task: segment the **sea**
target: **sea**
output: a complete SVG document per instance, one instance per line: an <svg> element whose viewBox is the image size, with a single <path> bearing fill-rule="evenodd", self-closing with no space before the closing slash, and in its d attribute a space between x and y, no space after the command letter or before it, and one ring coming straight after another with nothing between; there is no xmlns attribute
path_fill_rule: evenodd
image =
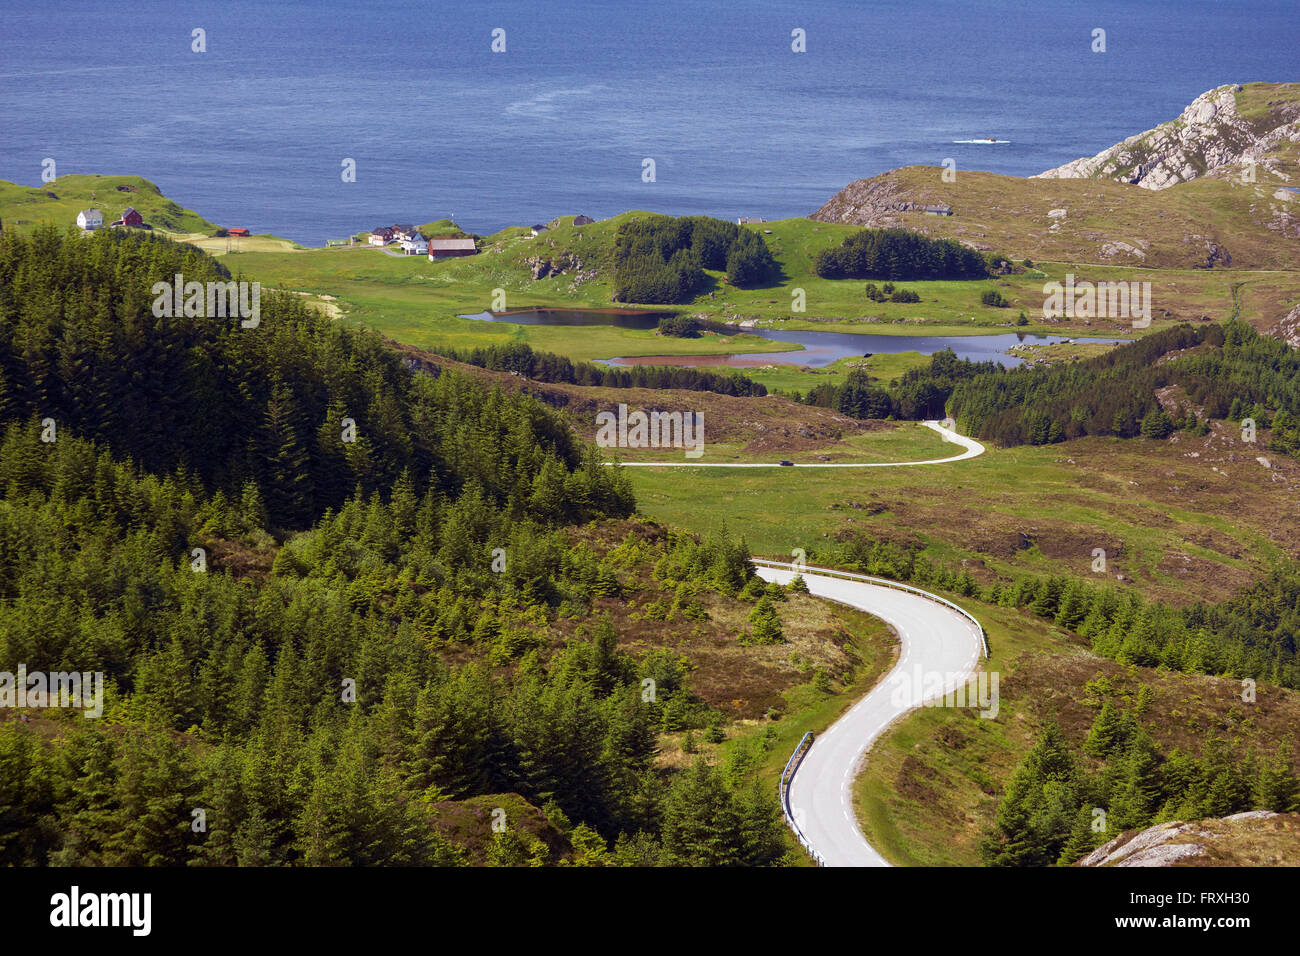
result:
<svg viewBox="0 0 1300 956"><path fill-rule="evenodd" d="M219 2L60 0L38 3L0 0L0 179L39 186L46 158L60 173L133 174L152 180L170 197L215 222L316 245L379 225L450 218L477 234L579 214L602 218L630 209L773 219L810 214L847 182L918 163L1026 176L1096 151L1175 116L1203 91L1229 82L1300 80L1299 0L1137 0L1004 2L968 0L724 0L449 2L445 0L223 0ZM984 137L1006 143L955 143Z"/></svg>

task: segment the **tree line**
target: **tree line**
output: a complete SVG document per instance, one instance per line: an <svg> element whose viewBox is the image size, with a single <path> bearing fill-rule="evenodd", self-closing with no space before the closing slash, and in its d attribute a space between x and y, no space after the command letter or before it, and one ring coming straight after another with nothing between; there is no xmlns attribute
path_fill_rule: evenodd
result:
<svg viewBox="0 0 1300 956"><path fill-rule="evenodd" d="M615 238L613 301L664 304L689 302L704 289L708 281L706 270L725 271L728 282L737 287L760 285L776 276L779 270L762 236L730 222L702 216L676 217L653 215L621 223Z"/></svg>
<svg viewBox="0 0 1300 956"><path fill-rule="evenodd" d="M867 228L851 234L838 246L820 251L813 260L814 271L820 278L835 279L846 278L900 280L966 279L986 278L990 273L988 262L982 254L952 239L932 239L910 230L899 228Z"/></svg>
<svg viewBox="0 0 1300 956"><path fill-rule="evenodd" d="M990 361L976 363L959 359L950 348L932 354L929 366L910 370L887 386L873 384L866 370L856 369L849 372L843 383L821 383L805 393L793 392L790 397L805 404L828 408L856 418L894 418L902 420L923 420L941 418L959 381L996 371L1001 367Z"/></svg>
<svg viewBox="0 0 1300 956"><path fill-rule="evenodd" d="M723 372L676 366L644 366L616 367L572 360L564 356L534 350L526 343L511 342L464 350L436 349L437 353L480 368L515 373L532 381L612 388L640 388L708 391L726 395L762 397L768 393L766 387L737 371Z"/></svg>
<svg viewBox="0 0 1300 956"><path fill-rule="evenodd" d="M547 462L582 475L591 515L630 512L633 504L625 481L607 469L582 467L585 451L559 414L533 398L512 397L464 375L418 375L373 333L346 329L321 319L288 294L263 295L261 325L242 329L238 318L154 317L151 285L181 272L188 282L230 278L224 267L192 246L106 231L89 237L63 236L49 228L26 240L7 234L0 243L0 422L50 419L58 432L87 438L155 474L190 471L209 489L237 499L250 481L265 501L273 528L300 529L360 488L365 492L386 491L406 471L418 486L431 481L445 494L456 494L473 480L487 498L504 505L527 497Z"/></svg>
<svg viewBox="0 0 1300 956"><path fill-rule="evenodd" d="M1253 419L1258 430L1272 427L1268 448L1292 455L1300 444L1300 354L1281 341L1261 335L1245 323L1233 321L1200 327L1183 325L1166 329L1082 362L1044 367L988 370L962 380L952 391L950 410L965 433L1009 445L1050 443L1091 435L1163 437L1175 426L1202 430L1205 419ZM1203 416L1190 414L1175 422L1160 406L1154 393L1169 386L1180 386L1192 404L1203 409Z"/></svg>

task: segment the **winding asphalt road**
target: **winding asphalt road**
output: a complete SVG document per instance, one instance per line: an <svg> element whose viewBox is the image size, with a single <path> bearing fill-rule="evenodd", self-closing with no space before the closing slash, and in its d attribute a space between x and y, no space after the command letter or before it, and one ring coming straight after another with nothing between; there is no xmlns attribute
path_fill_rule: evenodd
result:
<svg viewBox="0 0 1300 956"><path fill-rule="evenodd" d="M893 626L901 642L899 662L883 680L811 744L790 781L788 799L795 826L826 866L889 866L888 862L868 843L857 824L853 806L853 782L865 753L890 723L930 699L940 697L965 682L986 649L980 628L957 610L937 600L900 588L816 572L827 569L800 569L810 593L869 612ZM800 463L789 467L774 463L725 463L682 460L667 462L622 462L622 467L803 468L866 468L938 465L980 456L986 449L979 441L960 435L939 421L925 421L925 425L965 450L959 455L925 461L862 463ZM787 585L797 572L792 566L755 560L757 574L765 580ZM918 684L931 693L920 694Z"/></svg>
<svg viewBox="0 0 1300 956"><path fill-rule="evenodd" d="M886 860L868 843L857 824L853 806L853 782L866 751L891 722L924 702L956 689L975 669L984 650L984 640L979 628L959 612L931 598L887 586L821 574L811 568L801 572L811 594L864 610L886 621L897 631L901 644L899 662L879 684L813 742L793 776L789 788L789 803L796 826L827 866L889 866ZM755 560L757 574L765 580L787 585L797 572L789 565L764 566ZM909 690L919 684L934 692L924 695L899 689L903 682Z"/></svg>
<svg viewBox="0 0 1300 956"><path fill-rule="evenodd" d="M870 468L933 465L954 462L976 457L985 451L985 447L978 441L961 435L937 421L924 421L924 425L938 432L945 440L962 446L966 451L958 455L939 459L907 462L843 463L818 462L810 463L798 463L788 466L782 466L777 462L754 462L734 463L706 462L692 459L671 461L623 461L618 463L623 467L700 467L723 468L761 468L784 467L809 468Z"/></svg>

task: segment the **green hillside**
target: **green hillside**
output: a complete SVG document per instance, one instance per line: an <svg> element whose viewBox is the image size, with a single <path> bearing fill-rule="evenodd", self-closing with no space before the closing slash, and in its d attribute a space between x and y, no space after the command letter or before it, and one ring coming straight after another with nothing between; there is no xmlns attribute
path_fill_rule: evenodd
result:
<svg viewBox="0 0 1300 956"><path fill-rule="evenodd" d="M153 182L137 176L106 176L95 174L72 174L63 176L41 187L28 187L0 180L0 216L6 228L25 233L42 224L53 224L61 229L75 225L77 215L82 209L97 208L103 212L105 225L121 216L126 207L135 208L153 229L173 233L210 235L218 229L217 225L166 197Z"/></svg>
<svg viewBox="0 0 1300 956"><path fill-rule="evenodd" d="M0 238L0 601L0 672L51 671L67 660L87 660L104 674L103 720L86 720L73 709L0 712L0 862L9 865L446 865L463 864L775 865L793 860L773 790L781 754L881 674L893 657L893 636L873 618L755 578L743 542L717 535L705 542L637 518L626 479L574 436L560 410L458 370L416 375L379 337L326 321L293 295L267 294L256 332L224 318L157 319L143 290L174 272L215 282L229 277L221 265L196 248L144 233L61 235ZM207 830L174 825L196 806L209 809ZM82 288L94 287L119 310L110 317ZM57 423L57 441L43 441L41 415Z"/></svg>

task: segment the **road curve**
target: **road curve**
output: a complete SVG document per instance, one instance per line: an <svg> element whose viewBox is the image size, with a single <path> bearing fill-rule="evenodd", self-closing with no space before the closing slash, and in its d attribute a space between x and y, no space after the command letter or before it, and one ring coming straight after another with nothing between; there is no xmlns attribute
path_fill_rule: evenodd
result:
<svg viewBox="0 0 1300 956"><path fill-rule="evenodd" d="M907 462L845 463L816 462L812 463L798 463L788 466L782 466L777 462L755 462L735 463L705 462L691 459L672 461L622 461L617 463L624 467L764 468L783 467L810 468L869 468L935 465L959 461L979 456L987 449L981 443L971 438L961 435L937 421L924 421L924 425L938 432L945 440L962 446L965 450L959 455L937 459Z"/></svg>
<svg viewBox="0 0 1300 956"><path fill-rule="evenodd" d="M854 813L853 782L866 751L892 721L924 702L957 688L975 669L984 650L984 639L977 626L959 612L930 598L887 586L815 573L818 569L806 569L802 574L811 594L864 610L886 621L896 630L901 643L899 660L894 669L826 731L816 737L793 776L789 789L789 803L796 825L827 866L889 866L888 862L868 843L858 826ZM787 585L797 572L788 567L756 565L757 574L765 580ZM922 695L901 691L919 684L934 692Z"/></svg>

